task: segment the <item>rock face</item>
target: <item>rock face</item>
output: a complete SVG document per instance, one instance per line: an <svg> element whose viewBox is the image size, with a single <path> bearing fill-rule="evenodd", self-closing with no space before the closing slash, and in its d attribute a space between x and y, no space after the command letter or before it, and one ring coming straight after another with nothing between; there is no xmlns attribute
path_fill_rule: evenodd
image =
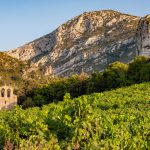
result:
<svg viewBox="0 0 150 150"><path fill-rule="evenodd" d="M141 18L141 20L139 22L137 37L138 53L138 55L149 56L150 56L150 15L146 15L148 16Z"/></svg>
<svg viewBox="0 0 150 150"><path fill-rule="evenodd" d="M137 49L136 40L137 30L140 18L138 17L120 13L115 11L109 10L102 10L104 11L86 12L81 15L74 18L66 23L62 25L57 29L51 33L44 36L34 41L16 49L6 53L13 57L17 58L21 60L25 60L30 61L31 65L37 68L41 67L46 75L50 75L69 76L73 74L84 72L90 73L96 71L101 71L109 64L115 61L119 61L128 62L132 60L136 55Z"/></svg>

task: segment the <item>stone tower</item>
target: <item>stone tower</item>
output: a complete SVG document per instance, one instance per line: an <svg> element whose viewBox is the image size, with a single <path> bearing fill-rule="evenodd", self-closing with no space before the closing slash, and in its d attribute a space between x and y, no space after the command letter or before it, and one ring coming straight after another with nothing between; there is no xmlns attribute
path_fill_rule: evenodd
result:
<svg viewBox="0 0 150 150"><path fill-rule="evenodd" d="M138 53L137 55L143 56L147 56L150 57L150 15L148 15L142 18L141 19L139 23L137 35Z"/></svg>
<svg viewBox="0 0 150 150"><path fill-rule="evenodd" d="M18 96L14 95L13 90L13 88L8 86L3 86L1 87L0 88L0 110L3 109L10 109L15 105L17 104L17 97Z"/></svg>

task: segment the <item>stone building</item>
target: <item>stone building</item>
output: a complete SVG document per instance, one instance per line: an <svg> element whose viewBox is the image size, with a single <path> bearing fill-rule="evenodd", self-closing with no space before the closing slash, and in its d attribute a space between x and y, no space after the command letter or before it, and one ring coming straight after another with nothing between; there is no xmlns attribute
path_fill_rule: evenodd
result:
<svg viewBox="0 0 150 150"><path fill-rule="evenodd" d="M0 110L5 109L10 109L14 107L14 105L18 104L17 103L17 96L12 92L14 91L12 87L8 86L4 86L0 87Z"/></svg>
<svg viewBox="0 0 150 150"><path fill-rule="evenodd" d="M141 18L140 23L139 21L138 32L137 38L138 50L138 55L146 56L150 57L150 15L146 15L148 16Z"/></svg>

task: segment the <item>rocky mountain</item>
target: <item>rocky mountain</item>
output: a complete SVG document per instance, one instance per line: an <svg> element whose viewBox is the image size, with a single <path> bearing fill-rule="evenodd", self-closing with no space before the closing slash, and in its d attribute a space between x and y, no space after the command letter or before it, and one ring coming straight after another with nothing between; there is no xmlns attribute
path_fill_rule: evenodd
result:
<svg viewBox="0 0 150 150"><path fill-rule="evenodd" d="M138 55L150 56L150 15L148 15L140 19L138 27L137 38L138 51Z"/></svg>
<svg viewBox="0 0 150 150"><path fill-rule="evenodd" d="M120 12L109 10L104 10L102 11L86 12L70 20L56 29L55 31L25 45L13 50L6 52L8 54L13 57L17 58L24 61L29 61L32 69L41 69L45 75L69 76L73 74L84 72L90 73L96 71L101 71L109 64L115 61L130 62L137 54L138 47L137 44L137 30L139 26L140 17L120 13Z"/></svg>

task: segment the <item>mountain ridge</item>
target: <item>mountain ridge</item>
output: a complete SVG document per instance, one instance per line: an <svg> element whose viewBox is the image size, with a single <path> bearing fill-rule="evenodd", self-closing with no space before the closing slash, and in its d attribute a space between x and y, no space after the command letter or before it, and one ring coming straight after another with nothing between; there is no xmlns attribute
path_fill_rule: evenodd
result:
<svg viewBox="0 0 150 150"><path fill-rule="evenodd" d="M124 62L130 62L137 54L136 35L140 17L121 13L117 11L109 10L104 10L100 11L95 11L85 12L82 14L73 18L60 26L55 30L49 34L43 36L16 49L6 52L9 55L24 61L28 61L31 63L31 67L35 68L35 70L41 67L45 75L69 76L73 74L78 74L82 72L91 73L95 71L101 71L112 62L120 60Z"/></svg>

